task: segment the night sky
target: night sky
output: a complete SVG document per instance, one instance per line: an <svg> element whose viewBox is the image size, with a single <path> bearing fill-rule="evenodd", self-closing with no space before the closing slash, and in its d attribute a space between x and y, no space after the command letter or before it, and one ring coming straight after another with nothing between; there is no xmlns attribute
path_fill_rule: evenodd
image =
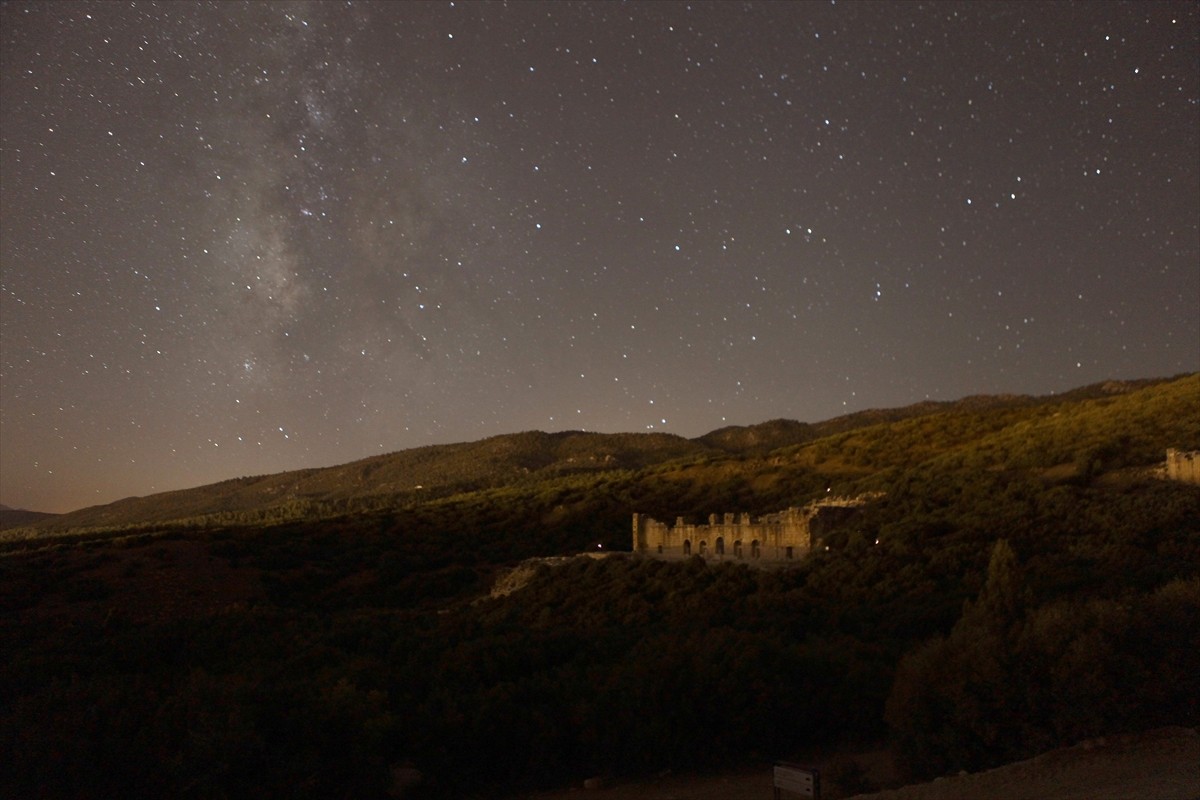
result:
<svg viewBox="0 0 1200 800"><path fill-rule="evenodd" d="M1200 4L1184 3L251 3L9 3L2 6L0 503L52 512L242 476L339 463L374 454L526 430L665 431L687 435L782 417L814 422L856 410L983 393L1051 393L1110 378L1167 376L1200 368Z"/></svg>

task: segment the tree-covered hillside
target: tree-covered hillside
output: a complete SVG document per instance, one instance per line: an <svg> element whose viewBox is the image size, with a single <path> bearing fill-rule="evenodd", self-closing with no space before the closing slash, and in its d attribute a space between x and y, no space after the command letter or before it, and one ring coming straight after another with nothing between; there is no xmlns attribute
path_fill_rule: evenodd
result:
<svg viewBox="0 0 1200 800"><path fill-rule="evenodd" d="M591 444L562 434L547 461L545 433L515 436L514 452L543 454L510 480L424 497L407 494L321 501L314 517L272 522L274 511L249 509L156 524L9 541L0 560L0 634L10 655L0 662L0 746L15 768L0 772L0 795L81 797L396 796L400 777L422 775L412 797L497 797L524 787L563 784L591 775L706 769L754 758L785 757L805 747L888 738L914 777L988 766L1082 738L1167 724L1200 725L1200 487L1165 481L1154 473L1167 447L1200 450L1200 375L1170 381L1091 389L1060 398L972 401L871 418L826 432L773 423L749 434L727 431L706 444L661 440L662 459L631 443L595 464ZM636 509L662 518L725 511L771 511L827 494L884 493L884 497L823 535L822 547L791 570L757 571L738 564L665 563L622 555L535 566L524 589L489 597L494 580L524 558L629 548L629 514ZM772 429L784 440L764 450Z"/></svg>
<svg viewBox="0 0 1200 800"><path fill-rule="evenodd" d="M475 442L417 448L331 467L232 479L207 486L127 499L48 518L4 534L4 539L37 538L65 534L125 532L148 527L280 523L427 505L432 501L494 489L524 488L535 492L565 476L585 476L571 485L586 485L588 476L603 484L655 467L697 464L701 483L712 478L710 467L722 465L718 472L772 482L781 473L800 483L783 487L783 498L813 481L813 468L842 476L878 473L877 452L857 453L864 435L879 447L895 449L899 444L883 428L896 423L911 438L952 423L967 446L989 426L1005 428L1023 420L1043 419L1060 406L1084 400L1106 401L1167 382L1165 381L1108 382L1076 390L1060 397L978 396L951 403L927 402L897 409L863 411L815 424L783 420L720 429L691 440L663 433L621 434L527 432L494 437ZM956 442L925 442L926 452L939 451ZM915 462L904 453L891 453L905 465ZM806 447L819 441L826 446L818 449ZM1138 453L1136 458L1153 459L1149 453ZM755 490L748 504L762 496Z"/></svg>

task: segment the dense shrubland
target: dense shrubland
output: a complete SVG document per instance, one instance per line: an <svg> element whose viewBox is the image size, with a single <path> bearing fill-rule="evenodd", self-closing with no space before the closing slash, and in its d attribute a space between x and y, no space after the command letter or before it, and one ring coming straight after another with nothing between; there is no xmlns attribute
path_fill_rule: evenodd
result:
<svg viewBox="0 0 1200 800"><path fill-rule="evenodd" d="M7 657L0 664L0 746L14 768L1 772L0 795L85 797L384 796L395 766L417 767L427 796L490 797L517 787L563 783L593 774L713 768L755 757L772 759L816 744L891 739L914 777L988 766L1079 738L1164 724L1200 725L1200 489L1159 480L1145 473L1167 446L1200 449L1200 378L1193 376L1128 394L1080 401L957 408L858 428L765 453L724 453L628 468L558 474L395 505L349 503L317 520L206 517L169 530L145 529L116 540L82 536L42 548L16 543L0 562L0 622ZM524 589L502 598L485 597L499 570L531 556L628 547L630 510L671 518L727 510L769 511L827 493L884 490L887 495L826 536L822 548L792 570L772 572L694 561L667 563L616 556L538 567ZM216 612L142 618L123 582L165 567L171 545L197 542L213 561L255 576L260 592L252 601Z"/></svg>

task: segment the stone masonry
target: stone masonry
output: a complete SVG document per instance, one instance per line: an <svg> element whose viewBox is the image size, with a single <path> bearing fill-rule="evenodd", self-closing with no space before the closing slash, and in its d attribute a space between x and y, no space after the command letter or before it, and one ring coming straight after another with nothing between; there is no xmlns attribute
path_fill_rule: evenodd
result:
<svg viewBox="0 0 1200 800"><path fill-rule="evenodd" d="M680 516L672 526L635 512L632 521L633 552L657 558L677 560L697 556L710 560L744 561L753 564L782 564L802 558L814 545L812 522L824 510L837 508L848 509L861 506L878 495L826 498L800 507L791 507L782 511L756 518L747 513L710 514L707 524L689 524Z"/></svg>
<svg viewBox="0 0 1200 800"><path fill-rule="evenodd" d="M1169 479L1194 484L1200 484L1200 451L1184 452L1169 448L1166 452L1166 477Z"/></svg>

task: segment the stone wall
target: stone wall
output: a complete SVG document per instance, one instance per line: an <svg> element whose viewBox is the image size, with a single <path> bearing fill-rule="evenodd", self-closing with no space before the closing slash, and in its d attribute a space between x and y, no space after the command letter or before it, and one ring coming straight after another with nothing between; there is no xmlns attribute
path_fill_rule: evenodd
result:
<svg viewBox="0 0 1200 800"><path fill-rule="evenodd" d="M1168 448L1166 455L1166 475L1168 479L1200 485L1200 451L1194 451L1186 452Z"/></svg>
<svg viewBox="0 0 1200 800"><path fill-rule="evenodd" d="M777 564L800 559L813 548L814 540L811 523L824 508L851 508L864 504L870 497L829 498L800 507L791 507L782 511L756 518L747 513L710 514L706 524L689 524L681 516L671 525L634 512L632 528L634 553L665 559L683 559L698 555L708 560Z"/></svg>

